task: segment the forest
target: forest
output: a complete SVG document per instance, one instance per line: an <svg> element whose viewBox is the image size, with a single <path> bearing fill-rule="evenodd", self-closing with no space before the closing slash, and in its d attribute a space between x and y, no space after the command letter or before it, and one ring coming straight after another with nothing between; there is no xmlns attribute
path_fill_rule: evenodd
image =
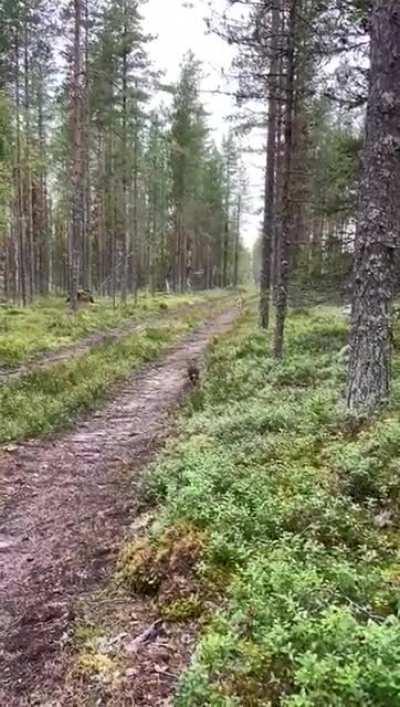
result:
<svg viewBox="0 0 400 707"><path fill-rule="evenodd" d="M44 0L40 2L2 2L1 93L1 180L2 288L5 299L29 305L37 296L68 291L73 306L79 287L113 297L119 296L122 302L142 289L184 291L190 284L198 290L238 284L241 253L239 238L243 167L233 133L229 129L221 146L215 144L208 128L206 112L199 97L201 66L191 51L184 57L179 78L174 85L164 84L162 71L151 65L147 49L153 38L144 31L138 3L125 1L67 3L64 7ZM163 96L172 98L167 110Z"/></svg>
<svg viewBox="0 0 400 707"><path fill-rule="evenodd" d="M400 305L400 1L389 0L0 0L0 707L168 707L400 707Z"/></svg>

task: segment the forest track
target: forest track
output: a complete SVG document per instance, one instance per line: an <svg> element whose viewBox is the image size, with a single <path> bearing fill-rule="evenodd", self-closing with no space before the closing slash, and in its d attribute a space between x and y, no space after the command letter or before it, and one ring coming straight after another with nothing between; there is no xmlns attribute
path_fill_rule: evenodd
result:
<svg viewBox="0 0 400 707"><path fill-rule="evenodd" d="M161 326L178 319L189 312L208 312L217 305L221 305L226 298L222 296L220 298L193 305L186 304L171 310L166 310L163 314L150 316L142 321L128 320L119 327L97 331L73 343L50 352L46 352L15 368L0 368L0 385L11 383L23 377L49 368L58 364L66 363L81 358L94 349L108 343L115 343L133 334L145 331L147 327Z"/></svg>
<svg viewBox="0 0 400 707"><path fill-rule="evenodd" d="M31 441L12 448L11 452L0 452L0 495L5 501L0 518L0 705L11 707L36 703L29 700L36 688L49 689L57 682L57 667L62 637L73 617L73 604L86 592L99 586L108 575L127 526L138 511L133 486L139 476L138 471L151 460L172 428L171 416L188 388L187 361L201 358L213 336L228 331L239 313L232 307L206 321L182 341L169 350L158 362L133 375L116 389L114 400L96 413L77 422L72 431L46 441Z"/></svg>

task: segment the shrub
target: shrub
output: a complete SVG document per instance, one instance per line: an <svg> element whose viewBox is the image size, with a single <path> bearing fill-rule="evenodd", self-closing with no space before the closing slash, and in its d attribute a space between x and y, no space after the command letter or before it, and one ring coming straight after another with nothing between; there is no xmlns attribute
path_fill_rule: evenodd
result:
<svg viewBox="0 0 400 707"><path fill-rule="evenodd" d="M117 582L126 586L130 591L144 595L158 594L164 581L170 584L178 578L187 578L192 574L201 557L204 545L204 537L198 530L187 525L181 524L166 528L161 535L155 538L140 540L126 547L121 556L117 576Z"/></svg>
<svg viewBox="0 0 400 707"><path fill-rule="evenodd" d="M196 572L201 579L196 598L201 602L207 586L216 586L227 595L221 609L204 632L190 668L183 677L176 700L178 707L284 705L289 707L400 705L400 638L398 612L399 571L396 532L378 528L374 518L380 507L391 506L395 515L399 486L397 469L400 446L399 424L395 417L379 420L367 427L364 420L352 421L344 417L340 402L343 367L337 356L346 337L346 324L326 311L290 317L287 359L277 366L268 354L269 338L256 333L255 318L247 317L235 331L214 345L208 361L208 375L195 406L190 407L182 425L185 433L156 466L148 483L148 491L165 505L161 527L182 524L204 531L204 545Z"/></svg>

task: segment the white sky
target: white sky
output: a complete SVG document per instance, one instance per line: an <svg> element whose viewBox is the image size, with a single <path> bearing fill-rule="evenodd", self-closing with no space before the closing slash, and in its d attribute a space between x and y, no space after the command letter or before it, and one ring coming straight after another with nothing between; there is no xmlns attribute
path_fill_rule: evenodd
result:
<svg viewBox="0 0 400 707"><path fill-rule="evenodd" d="M145 31L157 37L151 45L150 54L156 67L166 71L166 81L176 81L183 55L190 49L203 64L204 79L202 85L202 100L209 114L209 124L213 130L215 139L219 143L229 127L228 118L235 110L234 99L228 96L210 95L207 91L226 87L221 78L221 69L228 72L235 51L226 42L214 35L208 34L204 19L210 13L207 0L194 0L190 8L184 6L183 0L149 0L142 8ZM260 215L256 213L262 206L263 157L244 155L249 181L249 205L242 224L242 237L247 246L251 246L257 237L260 223ZM218 14L226 8L226 0L213 0L212 7ZM254 135L251 142L260 147L260 136Z"/></svg>

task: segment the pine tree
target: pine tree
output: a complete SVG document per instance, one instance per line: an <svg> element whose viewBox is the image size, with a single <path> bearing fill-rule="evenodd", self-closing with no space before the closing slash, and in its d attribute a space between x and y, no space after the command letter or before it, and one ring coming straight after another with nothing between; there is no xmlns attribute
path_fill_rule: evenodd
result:
<svg viewBox="0 0 400 707"><path fill-rule="evenodd" d="M144 158L146 182L147 202L146 255L146 265L145 269L148 275L150 286L153 292L157 289L164 289L168 272L167 234L169 215L169 197L171 186L170 181L169 158L169 147L166 120L161 111L153 111L150 117L150 124Z"/></svg>
<svg viewBox="0 0 400 707"><path fill-rule="evenodd" d="M391 328L391 312L394 290L395 253L398 246L400 217L398 193L400 182L400 163L398 155L400 142L400 105L396 89L400 80L400 19L398 2L375 0L370 19L370 56L371 62L366 132L361 183L360 209L356 239L353 281L353 299L347 398L349 409L372 411L387 400L390 389L392 345Z"/></svg>
<svg viewBox="0 0 400 707"><path fill-rule="evenodd" d="M190 51L185 58L181 70L181 75L175 91L171 119L171 151L172 197L174 216L174 224L173 255L171 264L174 290L183 291L187 288L190 264L192 240L195 230L195 206L201 182L201 166L204 155L207 130L203 108L199 100L200 65Z"/></svg>
<svg viewBox="0 0 400 707"><path fill-rule="evenodd" d="M123 303L139 287L164 288L173 284L178 290L236 282L239 273L240 247L237 191L226 156L209 142L206 114L199 98L201 70L193 54L186 57L169 112L155 109L150 117L147 112L148 98L156 93L159 78L148 63L147 46L151 38L143 32L139 1L111 0L73 0L61 6L53 0L4 0L0 7L3 30L0 34L1 96L0 120L5 123L0 146L0 179L1 279L4 293L26 304L38 293L68 292L72 309L76 310L78 289L91 287L115 299L120 292ZM54 41L61 27L68 41Z"/></svg>

